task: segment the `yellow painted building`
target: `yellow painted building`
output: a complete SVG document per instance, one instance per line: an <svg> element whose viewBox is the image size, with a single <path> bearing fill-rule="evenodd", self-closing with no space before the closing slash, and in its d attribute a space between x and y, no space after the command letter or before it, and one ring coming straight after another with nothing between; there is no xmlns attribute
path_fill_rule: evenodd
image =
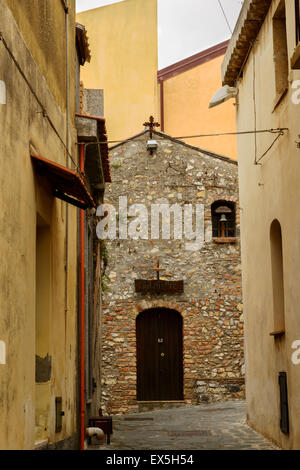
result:
<svg viewBox="0 0 300 470"><path fill-rule="evenodd" d="M220 69L228 43L226 41L174 64L159 71L158 74L160 105L160 121L164 132L175 137L179 137L235 132L236 127L235 118L235 108L232 102L228 102L221 108L216 107L208 110L208 106L211 98L217 89L221 88L222 84ZM183 139L186 143L237 159L237 153L236 136L207 137Z"/></svg>
<svg viewBox="0 0 300 470"><path fill-rule="evenodd" d="M161 123L161 130L174 137L231 132L235 132L235 109L232 103L228 103L221 109L208 109L210 98L221 84L220 68L228 42L221 43L159 71L158 72L157 7L157 0L126 0L122 2L83 12L77 15L78 21L87 27L93 56L91 63L84 67L82 75L83 84L87 88L99 88L104 90L104 108L110 140L121 140L129 138L143 130L143 123L152 115ZM188 143L235 159L237 155L236 140L234 135L193 139L183 139Z"/></svg>
<svg viewBox="0 0 300 470"><path fill-rule="evenodd" d="M92 62L86 65L82 73L82 80L85 88L94 89L104 89L104 108L108 133L111 140L123 140L143 130L143 123L152 114L157 116L157 83L156 78L157 66L157 0L126 0L122 2L109 5L81 13L77 15L78 22L84 24L88 31L89 41L92 52Z"/></svg>
<svg viewBox="0 0 300 470"><path fill-rule="evenodd" d="M250 425L285 449L300 449L300 318L299 314L300 296L300 276L299 272L300 254L299 232L300 228L299 197L300 161L299 130L300 36L300 1L268 0L257 1L245 0L242 10L222 65L223 84L237 88L237 131L252 131L252 134L238 136L238 148L241 218L242 270L245 324L247 417ZM277 132L254 133L256 130L283 129ZM253 17L257 26L253 28Z"/></svg>
<svg viewBox="0 0 300 470"><path fill-rule="evenodd" d="M78 208L66 202L66 196L73 196L88 206L93 205L88 190L78 173L75 120L76 58L75 35L75 0L65 2L69 10L64 9L64 2L49 0L16 2L12 0L0 0L0 127L1 131L0 148L1 159L0 184L0 259L0 449L13 450L44 448L74 448L78 446L77 404L78 388L77 362L78 356L77 302L78 290L77 270L78 244L77 235L78 223Z"/></svg>

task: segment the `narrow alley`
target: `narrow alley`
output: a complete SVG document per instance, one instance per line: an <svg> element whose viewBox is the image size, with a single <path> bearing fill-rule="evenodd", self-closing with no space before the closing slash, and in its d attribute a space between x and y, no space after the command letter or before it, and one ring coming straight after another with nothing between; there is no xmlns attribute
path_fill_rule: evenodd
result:
<svg viewBox="0 0 300 470"><path fill-rule="evenodd" d="M158 450L279 450L274 444L250 428L246 423L246 406L244 400L226 402L159 410L144 413L125 415L113 415L113 431L110 444L107 444L106 440L102 441L100 445L94 437L88 449L97 450Z"/></svg>
<svg viewBox="0 0 300 470"><path fill-rule="evenodd" d="M46 452L70 458L54 451L74 451L105 465L145 466L159 463L146 456L185 455L174 464L203 464L202 451L300 451L300 206L300 0L0 0L0 260L0 452L29 451L47 458ZM230 464L250 465L249 459L230 452L215 452L230 458ZM258 452L269 458L285 458L282 452ZM184 459L193 454L193 462Z"/></svg>

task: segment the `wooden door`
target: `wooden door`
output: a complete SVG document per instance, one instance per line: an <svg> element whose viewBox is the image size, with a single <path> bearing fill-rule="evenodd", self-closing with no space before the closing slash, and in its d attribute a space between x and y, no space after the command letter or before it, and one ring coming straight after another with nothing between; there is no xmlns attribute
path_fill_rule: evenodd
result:
<svg viewBox="0 0 300 470"><path fill-rule="evenodd" d="M138 401L164 401L183 400L183 370L182 325L182 317L177 311L168 309L158 308L160 309L153 309L142 312L137 318L136 325L137 347L137 397Z"/></svg>

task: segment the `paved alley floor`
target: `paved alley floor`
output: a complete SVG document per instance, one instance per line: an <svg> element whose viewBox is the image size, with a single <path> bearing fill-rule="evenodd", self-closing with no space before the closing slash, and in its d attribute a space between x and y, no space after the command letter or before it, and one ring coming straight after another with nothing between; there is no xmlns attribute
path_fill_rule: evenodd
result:
<svg viewBox="0 0 300 470"><path fill-rule="evenodd" d="M113 417L113 432L110 445L106 445L106 441L97 447L101 450L273 450L279 450L276 446L246 425L246 407L244 401L229 401L231 402L208 404L196 406L191 406L127 415L118 415Z"/></svg>

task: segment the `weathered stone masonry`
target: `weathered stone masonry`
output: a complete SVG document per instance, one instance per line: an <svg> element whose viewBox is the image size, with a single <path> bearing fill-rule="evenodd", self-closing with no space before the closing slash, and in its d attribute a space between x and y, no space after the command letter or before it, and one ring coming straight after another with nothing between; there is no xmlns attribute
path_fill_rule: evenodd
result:
<svg viewBox="0 0 300 470"><path fill-rule="evenodd" d="M183 318L184 390L184 398L187 403L193 403L242 397L244 393L243 325L239 231L239 213L237 165L234 161L190 146L157 132L153 134L158 143L158 150L152 156L145 148L150 133L146 132L111 150L112 186L106 190L106 202L118 207L119 196L128 196L128 206L141 202L149 208L161 198L166 198L170 204L205 204L205 244L200 251L187 251L185 246L186 240L130 240L109 240L105 242L109 256L106 274L109 278L108 289L104 293L102 323L102 408L109 413L124 413L138 410L136 395L136 345L135 322L139 313L150 308L163 307L177 310ZM232 243L218 243L212 239L211 205L220 200L234 202L236 206L236 241ZM135 292L134 279L155 279L156 273L152 270L157 255L164 270L160 278L166 280L185 280L184 293L173 295L142 295Z"/></svg>

